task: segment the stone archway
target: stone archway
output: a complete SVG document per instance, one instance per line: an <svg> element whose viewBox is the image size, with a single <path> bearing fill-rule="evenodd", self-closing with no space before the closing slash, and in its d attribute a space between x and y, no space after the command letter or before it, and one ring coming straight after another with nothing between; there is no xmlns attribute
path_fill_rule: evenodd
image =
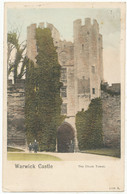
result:
<svg viewBox="0 0 127 194"><path fill-rule="evenodd" d="M57 151L62 153L73 152L74 152L75 143L74 139L75 141L75 133L74 129L69 123L65 122L58 128L57 133Z"/></svg>

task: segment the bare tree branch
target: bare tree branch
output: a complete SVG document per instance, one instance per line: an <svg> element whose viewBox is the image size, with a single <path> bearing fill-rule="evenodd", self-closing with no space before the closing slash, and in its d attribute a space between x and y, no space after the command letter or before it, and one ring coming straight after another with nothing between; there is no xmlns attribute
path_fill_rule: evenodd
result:
<svg viewBox="0 0 127 194"><path fill-rule="evenodd" d="M25 53L26 47L26 40L25 40L20 43L19 41L21 33L21 31L19 31L19 29L16 30L8 33L8 45L7 43L8 47L8 54L7 58L8 70L8 78L11 72L13 73L14 81L15 82L18 80L16 79L21 79L23 77L25 69L26 63L25 65L26 61L26 51ZM14 53L15 51L15 55Z"/></svg>

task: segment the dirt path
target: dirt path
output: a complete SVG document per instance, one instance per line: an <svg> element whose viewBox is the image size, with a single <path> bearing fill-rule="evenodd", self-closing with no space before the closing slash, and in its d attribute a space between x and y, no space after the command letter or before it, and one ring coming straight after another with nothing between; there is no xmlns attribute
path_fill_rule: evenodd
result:
<svg viewBox="0 0 127 194"><path fill-rule="evenodd" d="M98 155L86 153L77 153L79 152L73 153L65 153L49 152L36 152L39 154L45 154L55 156L63 160L64 161L85 161L92 160L96 161L96 160L98 161L99 160L103 161L102 160L106 161L111 160L118 160L119 158L112 157L108 156ZM26 148L26 150L24 150L24 153L29 153L29 152ZM35 152L30 152L32 153L33 153ZM16 152L19 153L21 152ZM14 153L13 151L12 153Z"/></svg>
<svg viewBox="0 0 127 194"><path fill-rule="evenodd" d="M107 156L99 155L92 154L82 153L61 153L45 152L37 152L40 153L47 154L55 156L60 158L65 161L79 161L94 160L119 160L116 158Z"/></svg>

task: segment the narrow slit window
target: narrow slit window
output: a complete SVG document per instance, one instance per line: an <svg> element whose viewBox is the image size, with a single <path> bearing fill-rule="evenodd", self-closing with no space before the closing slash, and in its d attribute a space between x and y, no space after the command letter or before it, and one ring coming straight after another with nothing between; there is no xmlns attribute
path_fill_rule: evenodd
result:
<svg viewBox="0 0 127 194"><path fill-rule="evenodd" d="M61 97L67 97L67 87L65 86L64 85L61 89Z"/></svg>
<svg viewBox="0 0 127 194"><path fill-rule="evenodd" d="M92 88L92 93L95 94L95 88Z"/></svg>
<svg viewBox="0 0 127 194"><path fill-rule="evenodd" d="M95 66L92 66L92 73L95 73Z"/></svg>
<svg viewBox="0 0 127 194"><path fill-rule="evenodd" d="M67 69L65 68L61 68L61 81L65 83L67 82Z"/></svg>
<svg viewBox="0 0 127 194"><path fill-rule="evenodd" d="M84 50L84 44L82 44L82 50Z"/></svg>
<svg viewBox="0 0 127 194"><path fill-rule="evenodd" d="M61 113L62 115L67 114L67 103L63 103L61 107Z"/></svg>

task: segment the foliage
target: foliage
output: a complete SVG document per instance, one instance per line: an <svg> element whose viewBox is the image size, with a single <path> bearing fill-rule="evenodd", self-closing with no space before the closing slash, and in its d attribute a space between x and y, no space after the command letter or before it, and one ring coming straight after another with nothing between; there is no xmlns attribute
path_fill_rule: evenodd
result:
<svg viewBox="0 0 127 194"><path fill-rule="evenodd" d="M87 153L101 155L110 156L120 158L121 157L120 153L120 149L118 148L103 148L99 149L93 149L82 151L82 153Z"/></svg>
<svg viewBox="0 0 127 194"><path fill-rule="evenodd" d="M111 95L112 96L116 95L120 95L120 91L112 91L110 88L109 90L105 84L101 84L101 90Z"/></svg>
<svg viewBox="0 0 127 194"><path fill-rule="evenodd" d="M36 154L32 153L7 153L7 159L10 161L60 161L62 160L58 157L47 154L42 154L34 153Z"/></svg>
<svg viewBox="0 0 127 194"><path fill-rule="evenodd" d="M88 109L87 111L82 111L77 113L76 116L76 122L77 134L79 149L82 150L100 148L103 146L103 142L102 125L102 108L101 99L99 98L95 98L97 99L92 99Z"/></svg>
<svg viewBox="0 0 127 194"><path fill-rule="evenodd" d="M15 84L17 80L22 78L25 72L25 70L27 59L25 55L24 54L26 48L26 44L24 44L24 40L22 43L19 43L19 38L17 33L15 32L9 32L7 35L8 52L7 62L8 66L8 77L12 71L13 72L14 82Z"/></svg>
<svg viewBox="0 0 127 194"><path fill-rule="evenodd" d="M7 152L24 152L24 150L16 148L8 147L7 148Z"/></svg>
<svg viewBox="0 0 127 194"><path fill-rule="evenodd" d="M38 141L40 150L51 151L55 151L56 143L56 134L58 126L62 123L63 119L61 115L61 108L62 100L60 96L60 89L62 85L60 82L60 66L58 62L58 58L57 56L56 49L53 44L53 39L52 39L50 30L46 28L45 29L37 28L36 30L36 34L37 50L38 54L36 58L36 69L33 62L29 61L26 70L26 103L25 107L26 119L27 139L28 143L32 142L35 138Z"/></svg>

